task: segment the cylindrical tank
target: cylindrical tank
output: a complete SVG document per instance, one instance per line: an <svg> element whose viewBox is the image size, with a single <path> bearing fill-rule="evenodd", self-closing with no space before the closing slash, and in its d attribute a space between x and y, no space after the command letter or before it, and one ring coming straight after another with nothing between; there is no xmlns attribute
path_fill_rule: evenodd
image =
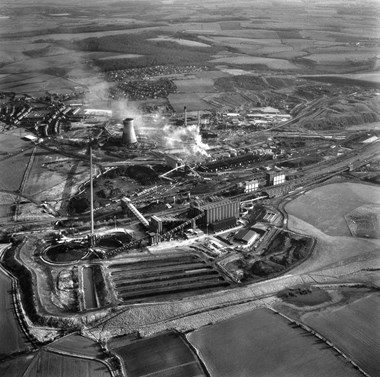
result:
<svg viewBox="0 0 380 377"><path fill-rule="evenodd" d="M123 126L122 144L127 145L133 144L137 142L137 140L134 128L133 122L133 118L127 118L123 120Z"/></svg>

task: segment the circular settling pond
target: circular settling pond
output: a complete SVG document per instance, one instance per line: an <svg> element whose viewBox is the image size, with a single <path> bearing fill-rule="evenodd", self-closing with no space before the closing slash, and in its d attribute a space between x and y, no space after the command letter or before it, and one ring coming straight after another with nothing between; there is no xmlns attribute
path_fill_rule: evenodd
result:
<svg viewBox="0 0 380 377"><path fill-rule="evenodd" d="M45 253L46 259L51 262L57 263L61 263L77 261L81 259L87 255L88 251L88 247L86 246L80 245L76 243L68 243L64 244L56 245L48 248Z"/></svg>

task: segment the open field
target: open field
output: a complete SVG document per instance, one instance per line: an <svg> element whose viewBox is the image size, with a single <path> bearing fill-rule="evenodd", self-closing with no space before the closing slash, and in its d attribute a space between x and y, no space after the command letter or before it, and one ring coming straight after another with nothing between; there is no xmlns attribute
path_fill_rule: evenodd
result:
<svg viewBox="0 0 380 377"><path fill-rule="evenodd" d="M340 184L333 184L322 186L305 193L286 205L286 211L318 228L327 234L334 236L347 236L351 235L344 216L360 206L371 203L374 204L380 204L379 187L356 183L342 183Z"/></svg>
<svg viewBox="0 0 380 377"><path fill-rule="evenodd" d="M153 41L157 41L160 42L160 41L177 43L177 44L185 46L194 47L210 47L210 45L203 43L190 40L173 38L168 37L164 36L160 36L162 37L157 37L149 39L149 40Z"/></svg>
<svg viewBox="0 0 380 377"><path fill-rule="evenodd" d="M347 224L351 232L354 237L380 238L380 205L365 205L355 209L355 210L345 216Z"/></svg>
<svg viewBox="0 0 380 377"><path fill-rule="evenodd" d="M0 134L0 143L1 147L0 156L0 161L6 158L10 155L20 152L24 149L31 148L31 142L21 139L20 134L22 135L26 132L15 130L10 130L12 131L7 131Z"/></svg>
<svg viewBox="0 0 380 377"><path fill-rule="evenodd" d="M216 91L214 87L214 81L213 79L203 78L193 78L195 79L174 80L174 82L177 88L179 93L198 93L202 92L205 93L210 92L214 92Z"/></svg>
<svg viewBox="0 0 380 377"><path fill-rule="evenodd" d="M26 377L49 377L56 376L63 377L70 376L77 377L110 377L111 374L108 368L100 362L93 360L67 356L63 355L43 349L42 348L35 357L27 371L24 375Z"/></svg>
<svg viewBox="0 0 380 377"><path fill-rule="evenodd" d="M94 358L100 358L103 356L103 352L99 344L88 338L82 336L78 334L71 334L55 341L49 345L49 349L53 349L57 352L60 352L69 355L69 354L82 356Z"/></svg>
<svg viewBox="0 0 380 377"><path fill-rule="evenodd" d="M4 219L9 218L12 216L13 212L11 208L12 204L10 203L8 204L0 204L0 219Z"/></svg>
<svg viewBox="0 0 380 377"><path fill-rule="evenodd" d="M299 68L292 63L286 60L282 59L276 59L260 57L239 55L231 57L224 57L213 59L209 62L216 64L227 63L225 64L240 65L264 66L268 69L279 70L296 70Z"/></svg>
<svg viewBox="0 0 380 377"><path fill-rule="evenodd" d="M349 60L357 61L361 61L373 58L377 55L378 51L364 51L360 50L358 51L352 51L322 52L324 53L319 52L316 54L309 55L306 59L316 62L326 64L339 64L344 63Z"/></svg>
<svg viewBox="0 0 380 377"><path fill-rule="evenodd" d="M22 152L7 159L0 161L0 174L1 178L0 183L0 188L5 190L14 191L19 190L25 173L25 171L31 156L31 149L29 149L23 152Z"/></svg>
<svg viewBox="0 0 380 377"><path fill-rule="evenodd" d="M219 23L217 22L208 22L204 23L192 22L188 22L186 23L180 23L176 24L173 28L175 30L184 30L185 32L198 34L207 34L211 33L212 34L216 32L221 32L221 28Z"/></svg>
<svg viewBox="0 0 380 377"><path fill-rule="evenodd" d="M344 74L336 75L332 74L328 75L329 74L323 75L313 75L303 76L303 77L311 80L329 83L334 84L345 84L360 85L364 87L380 87L380 78L378 74L374 73L364 73L362 74Z"/></svg>
<svg viewBox="0 0 380 377"><path fill-rule="evenodd" d="M203 377L204 373L196 357L191 349L178 333L170 332L159 335L128 343L123 343L122 338L113 340L109 344L110 349L118 354L123 360L128 377L141 377L151 375L163 377L179 376L184 377Z"/></svg>
<svg viewBox="0 0 380 377"><path fill-rule="evenodd" d="M34 154L33 162L25 183L25 185L23 193L40 200L50 200L51 192L55 187L66 183L67 177L67 173L47 169L43 164L52 163L62 160L62 156L43 149L37 148ZM62 192L60 196L57 191L54 196L56 200L61 199Z"/></svg>
<svg viewBox="0 0 380 377"><path fill-rule="evenodd" d="M26 344L26 339L20 327L17 319L11 294L12 290L12 286L10 278L6 275L0 267L0 329L1 333L0 344L0 358L10 354L24 351L28 348Z"/></svg>
<svg viewBox="0 0 380 377"><path fill-rule="evenodd" d="M0 27L0 32L13 36L30 34L35 37L50 39L55 38L66 39L78 37L83 38L90 36L109 35L121 33L140 33L147 30L156 30L156 37L166 32L174 33L179 31L190 34L201 35L207 35L214 34L227 36L244 35L249 38L270 38L293 39L297 38L324 39L347 42L356 38L376 38L378 30L374 15L377 7L371 3L371 11L361 14L341 13L332 8L327 10L324 5L306 6L295 4L278 5L274 8L271 4L258 4L254 7L250 7L243 3L237 3L233 10L226 8L226 4L219 4L220 12L213 12L213 8L203 3L193 5L202 7L202 12L190 12L185 4L178 4L174 7L167 1L158 9L157 5L151 4L145 17L141 20L141 6L118 6L118 11L97 5L89 11L89 7L78 7L74 10L71 4L66 4L57 9L51 8L51 13L37 11L28 6L28 14L20 12L15 14L23 20L22 28L16 32L13 27L14 23L13 19L3 18ZM43 19L43 23L36 21L37 16ZM90 22L96 20L96 24Z"/></svg>
<svg viewBox="0 0 380 377"><path fill-rule="evenodd" d="M103 57L99 57L96 59L103 60L120 59L132 59L141 57L144 55L132 54L118 54L116 55L112 55Z"/></svg>
<svg viewBox="0 0 380 377"><path fill-rule="evenodd" d="M184 106L186 106L188 111L208 110L214 108L202 99L210 93L171 93L168 97L170 104L177 113L183 112Z"/></svg>
<svg viewBox="0 0 380 377"><path fill-rule="evenodd" d="M36 353L24 355L6 361L0 362L0 375L10 377L22 377L29 366L33 362L33 358L36 357Z"/></svg>
<svg viewBox="0 0 380 377"><path fill-rule="evenodd" d="M198 351L201 358L212 377L250 376L248 375L263 376L357 376L361 375L350 366L341 358L337 357L335 351L301 328L292 326L286 319L266 309L257 309L223 322L208 326L187 335L188 340Z"/></svg>
<svg viewBox="0 0 380 377"><path fill-rule="evenodd" d="M281 41L277 38L276 33L268 31L265 34L258 36L254 34L253 38L232 36L226 37L215 36L205 37L200 37L200 39L211 42L219 44L224 46L227 45L232 45L236 46L240 45L245 46L255 46L258 48L264 45L281 45ZM256 29L254 33L258 32Z"/></svg>
<svg viewBox="0 0 380 377"><path fill-rule="evenodd" d="M336 307L332 306L320 311L304 314L300 319L306 324L314 329L329 340L340 349L354 361L366 372L371 376L376 376L380 375L380 365L378 357L380 353L380 339L377 331L380 327L380 297L378 292L377 292L342 306Z"/></svg>
<svg viewBox="0 0 380 377"><path fill-rule="evenodd" d="M0 219L4 219L9 218L13 215L13 212L12 207L14 202L16 201L17 197L16 195L0 192Z"/></svg>
<svg viewBox="0 0 380 377"><path fill-rule="evenodd" d="M371 12L361 16L348 13L338 13L319 5L305 7L298 4L288 4L284 6L260 4L252 8L240 2L232 12L224 6L215 15L212 9L202 3L202 14L189 12L185 4L177 4L174 8L165 3L158 6L150 3L144 11L144 19L140 19L143 5L119 5L117 11L111 7L92 4L93 8L79 6L74 9L71 4L61 5L58 10L52 5L49 13L27 6L23 9L10 7L0 24L0 32L4 38L0 44L0 50L4 52L0 59L1 64L0 73L17 74L6 81L0 80L0 90L18 93L28 92L37 96L52 92L64 94L92 88L94 80L99 77L98 70L92 68L94 62L101 70L124 69L132 66L167 65L202 64L215 65L223 62L232 66L248 66L254 70L278 70L310 72L315 68L327 73L361 70L364 66L357 63L375 55L378 48L371 40L380 34ZM213 58L214 54L226 49L242 55ZM73 79L68 72L73 69L80 71L82 77L90 76L86 79ZM37 73L32 79L20 75ZM303 57L308 60L299 60L295 65L293 59ZM15 30L14 24L23 26ZM370 65L365 69L375 69ZM372 44L367 45L367 38ZM360 43L352 46L351 42Z"/></svg>

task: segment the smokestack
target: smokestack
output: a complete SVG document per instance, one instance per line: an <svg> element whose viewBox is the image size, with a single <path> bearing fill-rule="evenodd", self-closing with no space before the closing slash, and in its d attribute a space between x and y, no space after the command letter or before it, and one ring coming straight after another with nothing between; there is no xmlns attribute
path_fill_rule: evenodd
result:
<svg viewBox="0 0 380 377"><path fill-rule="evenodd" d="M184 107L184 124L186 128L187 126L187 109L185 105Z"/></svg>
<svg viewBox="0 0 380 377"><path fill-rule="evenodd" d="M128 145L137 143L137 140L134 128L133 122L133 118L127 118L123 120L123 126L122 144L124 145Z"/></svg>

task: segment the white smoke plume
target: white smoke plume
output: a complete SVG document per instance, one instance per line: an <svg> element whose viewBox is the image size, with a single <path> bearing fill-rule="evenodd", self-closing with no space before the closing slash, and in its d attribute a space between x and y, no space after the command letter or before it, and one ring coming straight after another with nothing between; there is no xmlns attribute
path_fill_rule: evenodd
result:
<svg viewBox="0 0 380 377"><path fill-rule="evenodd" d="M190 125L186 127L177 127L169 125L165 125L162 130L164 146L167 148L182 148L185 154L184 158L188 160L197 160L200 156L206 157L210 157L207 151L209 147L205 142L203 144L198 125Z"/></svg>
<svg viewBox="0 0 380 377"><path fill-rule="evenodd" d="M125 99L126 100L113 100L111 104L112 114L113 112L113 118L121 121L126 118L134 118L134 126L136 130L137 130L144 125L143 115L136 105L129 101Z"/></svg>

